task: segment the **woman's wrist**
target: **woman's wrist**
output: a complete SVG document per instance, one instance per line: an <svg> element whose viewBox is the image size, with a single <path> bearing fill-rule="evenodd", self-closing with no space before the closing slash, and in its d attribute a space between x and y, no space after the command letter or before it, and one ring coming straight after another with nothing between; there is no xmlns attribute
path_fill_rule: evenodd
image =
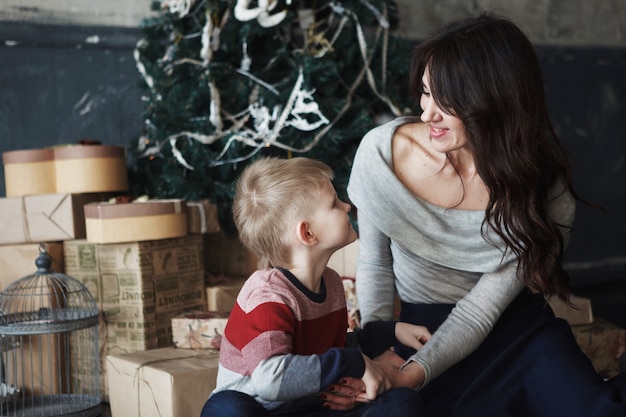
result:
<svg viewBox="0 0 626 417"><path fill-rule="evenodd" d="M401 368L402 382L402 386L403 386L415 389L420 388L424 384L425 378L425 371L422 365L415 361L410 361Z"/></svg>

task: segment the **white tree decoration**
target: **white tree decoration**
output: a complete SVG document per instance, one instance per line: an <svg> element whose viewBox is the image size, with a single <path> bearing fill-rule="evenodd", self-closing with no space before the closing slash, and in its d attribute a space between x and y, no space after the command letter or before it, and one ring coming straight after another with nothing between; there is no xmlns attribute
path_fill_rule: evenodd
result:
<svg viewBox="0 0 626 417"><path fill-rule="evenodd" d="M284 20L287 14L287 10L281 10L271 15L278 3L278 0L258 0L258 7L250 7L251 0L237 0L234 10L234 17L240 21L248 21L256 19L261 26L266 27L270 27L275 26ZM287 0L285 5L290 5L292 0Z"/></svg>
<svg viewBox="0 0 626 417"><path fill-rule="evenodd" d="M176 14L180 17L184 17L189 13L190 9L194 2L194 0L161 0L161 7L164 9L169 9L170 13Z"/></svg>
<svg viewBox="0 0 626 417"><path fill-rule="evenodd" d="M366 80L372 91L385 103L394 115L400 115L401 111L384 93L384 84L381 92L377 87L369 64L373 54L357 16L338 2L331 2L330 11L339 18L339 24L333 27L336 32L316 43L323 46L312 55L319 59L332 48L350 19L354 22L362 64L352 84L348 86L344 105L332 121L325 116L315 98L315 89L304 89L304 69L300 67L298 75L285 102L270 109L258 100L258 89L264 89L279 97L276 87L250 73L251 59L247 50L247 44L243 42L242 59L237 73L253 82L256 86L248 98L247 106L233 115L221 108L221 96L224 94L214 82L209 82L211 101L208 109L209 119L215 130L209 134L198 132L181 131L170 135L162 141L153 144L145 137L140 138L138 149L141 157L158 155L165 144L169 144L177 161L187 169L194 170L193 166L187 162L177 146L179 139L191 140L208 145L224 140L223 147L214 160L205 162L210 166L215 166L243 161L254 155L265 147L271 146L298 153L305 153L312 149L350 107L354 93L361 82ZM218 50L220 34L229 17L227 12L218 24L208 14L202 31L198 34L201 38L200 60L184 58L167 65L195 65L204 67L208 71L214 52ZM256 19L261 26L267 27L276 25L284 19L287 10L276 11L278 0L259 0L256 7L250 7L251 0L237 0L233 13L236 20L245 21ZM318 130L310 142L300 148L293 147L280 141L281 133L287 126L307 133ZM382 13L365 0L360 0L376 17L378 25L371 42L376 43L383 34L383 49L387 41L389 24L385 17L386 13ZM154 79L146 70L141 60L141 49L143 45L140 40L134 52L137 68L149 87L154 90ZM167 0L169 10L181 17L189 13L193 0ZM251 149L247 154L228 159L223 159L231 145L237 142L245 145ZM385 57L383 56L383 75L385 72Z"/></svg>

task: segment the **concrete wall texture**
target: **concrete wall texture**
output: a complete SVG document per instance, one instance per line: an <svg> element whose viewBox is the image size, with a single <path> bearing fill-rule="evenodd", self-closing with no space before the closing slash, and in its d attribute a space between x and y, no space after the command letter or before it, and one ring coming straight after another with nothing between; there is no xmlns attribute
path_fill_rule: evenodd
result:
<svg viewBox="0 0 626 417"><path fill-rule="evenodd" d="M487 11L507 16L520 26L536 46L543 67L546 92L555 127L571 154L574 165L574 183L582 196L607 208L607 216L581 205L565 263L574 283L580 284L616 281L626 283L626 182L626 77L626 0L397 0L400 18L397 35L419 42L448 21ZM138 84L139 77L132 54L142 19L151 16L151 0L0 0L0 64L0 83L4 88L0 98L0 151L31 148L71 142L81 138L94 138L106 144L125 145L138 138L143 124L141 94ZM0 169L0 195L4 195L4 177ZM91 43L86 40L96 37L100 40Z"/></svg>
<svg viewBox="0 0 626 417"><path fill-rule="evenodd" d="M399 0L397 3L401 13L400 27L398 32L400 36L417 39L423 39L442 24L450 20L485 11L504 15L512 19L529 37L535 44L607 46L626 46L626 1L622 0L437 0Z"/></svg>
<svg viewBox="0 0 626 417"><path fill-rule="evenodd" d="M426 37L442 24L450 20L485 11L490 11L508 16L522 28L534 43L540 44L626 47L626 0L397 0L401 18L397 35L418 40ZM0 21L27 22L49 24L69 24L132 27L138 26L142 19L152 13L150 9L151 0L2 0L0 7Z"/></svg>

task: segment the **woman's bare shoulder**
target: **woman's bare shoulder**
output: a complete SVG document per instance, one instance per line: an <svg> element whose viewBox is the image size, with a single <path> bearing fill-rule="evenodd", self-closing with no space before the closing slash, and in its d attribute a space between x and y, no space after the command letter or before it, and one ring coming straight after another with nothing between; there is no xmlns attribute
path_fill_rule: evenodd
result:
<svg viewBox="0 0 626 417"><path fill-rule="evenodd" d="M409 161L413 163L421 161L432 161L435 156L430 148L430 141L428 124L421 122L409 123L399 126L394 133L392 140L392 152L394 165Z"/></svg>

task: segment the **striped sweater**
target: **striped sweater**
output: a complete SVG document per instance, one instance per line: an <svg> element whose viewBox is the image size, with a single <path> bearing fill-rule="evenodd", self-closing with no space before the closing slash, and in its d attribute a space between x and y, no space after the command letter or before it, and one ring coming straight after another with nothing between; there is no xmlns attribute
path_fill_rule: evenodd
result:
<svg viewBox="0 0 626 417"><path fill-rule="evenodd" d="M320 293L314 293L305 287L287 270L274 268L256 271L242 287L228 321L221 344L216 390L212 393L224 390L236 390L250 395L268 409L273 409L288 401L309 396L318 396L321 391L344 376L362 377L366 366L360 351L373 358L397 342L395 338L395 322L377 322L366 328L352 333L347 333L347 312L343 285L339 276L334 270L327 267L323 274ZM355 346L346 348L347 342Z"/></svg>

